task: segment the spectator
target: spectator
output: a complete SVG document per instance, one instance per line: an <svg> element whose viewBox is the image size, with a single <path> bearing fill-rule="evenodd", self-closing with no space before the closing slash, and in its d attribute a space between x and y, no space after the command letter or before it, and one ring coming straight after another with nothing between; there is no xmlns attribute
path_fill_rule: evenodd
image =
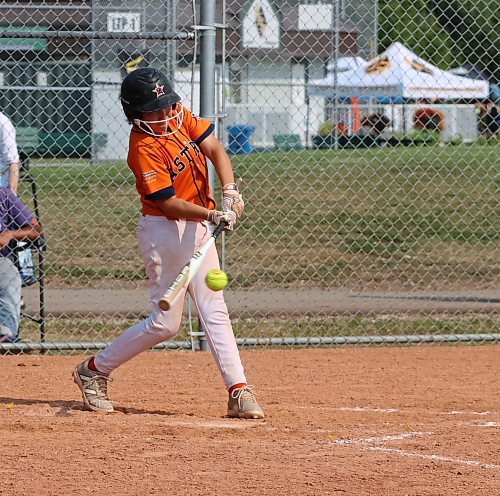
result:
<svg viewBox="0 0 500 496"><path fill-rule="evenodd" d="M477 124L478 136L482 136L486 135L487 128L486 127L486 122L487 106L481 102L477 102L475 105L475 110L477 117Z"/></svg>
<svg viewBox="0 0 500 496"><path fill-rule="evenodd" d="M377 137L381 136L386 130L390 123L389 119L386 115L382 114L372 114L371 119L372 119L373 133L374 136Z"/></svg>
<svg viewBox="0 0 500 496"><path fill-rule="evenodd" d="M488 106L485 118L485 122L486 132L488 138L496 138L499 132L500 122L500 113L497 106L494 102L490 102Z"/></svg>
<svg viewBox="0 0 500 496"><path fill-rule="evenodd" d="M10 189L0 186L0 342L12 343L19 341L19 325L21 298L21 277L18 270L12 261L8 258L18 241L33 240L41 236L41 226L20 199L16 197Z"/></svg>
<svg viewBox="0 0 500 496"><path fill-rule="evenodd" d="M382 114L374 113L364 117L361 122L361 126L357 134L360 136L369 136L375 138L380 137L384 132L389 125L390 121L388 117Z"/></svg>
<svg viewBox="0 0 500 496"><path fill-rule="evenodd" d="M16 134L14 126L7 116L0 112L0 187L8 187L16 196L19 179L19 156L16 141Z"/></svg>

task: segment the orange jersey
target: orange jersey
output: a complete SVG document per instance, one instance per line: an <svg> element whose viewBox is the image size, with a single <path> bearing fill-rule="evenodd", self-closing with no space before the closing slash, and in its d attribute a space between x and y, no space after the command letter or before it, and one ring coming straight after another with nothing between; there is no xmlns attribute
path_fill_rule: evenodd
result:
<svg viewBox="0 0 500 496"><path fill-rule="evenodd" d="M209 209L215 208L215 201L211 195L208 178L208 171L207 160L198 145L213 132L214 126L211 122L193 115L189 110L184 107L182 123L179 129L174 133L170 135L159 137L152 136L135 128L132 129L129 142L128 165L134 174L136 181L136 188L140 196L143 215L165 216L154 200L165 199L174 195L188 202L202 206Z"/></svg>

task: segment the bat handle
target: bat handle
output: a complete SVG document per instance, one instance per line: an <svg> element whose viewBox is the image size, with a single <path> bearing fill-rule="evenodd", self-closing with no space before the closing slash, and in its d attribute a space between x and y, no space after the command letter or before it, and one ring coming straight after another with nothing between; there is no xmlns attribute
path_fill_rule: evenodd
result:
<svg viewBox="0 0 500 496"><path fill-rule="evenodd" d="M224 221L221 221L216 227L213 232L212 235L215 239L219 236L222 231L228 226L228 223Z"/></svg>

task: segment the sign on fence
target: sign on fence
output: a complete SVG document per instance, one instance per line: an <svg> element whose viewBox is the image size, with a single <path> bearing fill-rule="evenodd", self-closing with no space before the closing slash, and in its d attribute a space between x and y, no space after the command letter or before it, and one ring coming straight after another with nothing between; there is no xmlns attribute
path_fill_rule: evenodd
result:
<svg viewBox="0 0 500 496"><path fill-rule="evenodd" d="M107 30L110 32L141 32L141 13L125 12L111 12L107 14Z"/></svg>

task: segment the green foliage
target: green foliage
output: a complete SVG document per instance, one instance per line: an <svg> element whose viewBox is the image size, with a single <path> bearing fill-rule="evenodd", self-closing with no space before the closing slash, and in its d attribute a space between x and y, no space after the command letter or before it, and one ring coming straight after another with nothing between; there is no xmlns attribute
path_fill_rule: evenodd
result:
<svg viewBox="0 0 500 496"><path fill-rule="evenodd" d="M427 6L427 2L423 0L381 0L379 4L379 52L385 50L391 43L399 41L424 59L443 69L448 69L457 65L457 57L459 53L451 36L437 20L435 16Z"/></svg>
<svg viewBox="0 0 500 496"><path fill-rule="evenodd" d="M423 129L423 130L416 131L408 133L407 137L411 140L416 144L420 144L431 145L439 143L440 136L439 132L435 131L427 130Z"/></svg>
<svg viewBox="0 0 500 496"><path fill-rule="evenodd" d="M393 41L399 41L423 58L444 69L448 69L467 62L482 70L494 81L500 80L500 65L498 61L498 49L500 37L497 25L500 17L500 3L496 0L379 0L379 50L385 50Z"/></svg>
<svg viewBox="0 0 500 496"><path fill-rule="evenodd" d="M457 135L450 140L446 141L446 144L456 146L463 144L463 138L461 135Z"/></svg>
<svg viewBox="0 0 500 496"><path fill-rule="evenodd" d="M498 24L500 16L500 3L496 0L457 0L453 1L445 0L431 0L426 3L439 22L447 31L460 51L462 62L467 61L488 74L493 82L500 80L500 66L498 58L498 50L500 39Z"/></svg>
<svg viewBox="0 0 500 496"><path fill-rule="evenodd" d="M318 131L318 135L322 137L325 137L330 136L334 134L334 127L332 122L330 121L326 121L319 127Z"/></svg>

